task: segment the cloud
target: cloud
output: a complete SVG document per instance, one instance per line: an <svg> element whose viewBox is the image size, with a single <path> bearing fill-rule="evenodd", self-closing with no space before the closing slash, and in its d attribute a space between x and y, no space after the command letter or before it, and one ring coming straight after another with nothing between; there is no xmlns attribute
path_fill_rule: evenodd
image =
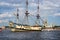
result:
<svg viewBox="0 0 60 40"><path fill-rule="evenodd" d="M60 5L52 2L50 1L45 0L44 2L43 0L42 8L45 9L54 9L60 7Z"/></svg>
<svg viewBox="0 0 60 40"><path fill-rule="evenodd" d="M6 2L0 2L0 6L5 6L3 5L10 6L17 6L17 7L21 5L19 4L14 4Z"/></svg>
<svg viewBox="0 0 60 40"><path fill-rule="evenodd" d="M52 2L48 0L49 1L45 0L41 3L42 2L39 3L40 9L52 9L60 7L60 5L56 3ZM38 4L34 2L32 2L28 5L34 8L35 6L36 8Z"/></svg>
<svg viewBox="0 0 60 40"><path fill-rule="evenodd" d="M0 20L0 23L2 23L2 20Z"/></svg>
<svg viewBox="0 0 60 40"><path fill-rule="evenodd" d="M12 17L12 14L10 14L7 12L0 14L0 18L8 17Z"/></svg>
<svg viewBox="0 0 60 40"><path fill-rule="evenodd" d="M7 20L0 20L0 23L7 22L9 21Z"/></svg>
<svg viewBox="0 0 60 40"><path fill-rule="evenodd" d="M51 6L55 7L59 7L59 5L55 3L48 1L44 1L43 4L47 6L50 6L53 7Z"/></svg>
<svg viewBox="0 0 60 40"><path fill-rule="evenodd" d="M14 16L14 13L16 14L17 12L16 12L16 7L19 7L18 9L19 9L19 17L20 17L20 19L25 16L25 0L24 1L23 0L20 0L20 1L17 0L11 0L11 1L10 0L9 1L8 0L6 1L4 0L4 1L2 0L2 1L0 1L0 6L3 6L1 8L3 8L3 10L2 10L2 14L0 14L0 18L2 18L4 20L3 18L6 18L9 17L10 18L11 17L11 21L12 19L15 20L12 18ZM51 16L60 16L60 13L58 13L58 10L60 12L59 9L60 8L60 1L57 0L42 0L42 2L40 1L39 6L40 6L40 13L39 13L41 17L47 17L50 16L51 17ZM35 15L34 17L36 16L37 13L37 6L38 4L37 4L37 0L29 0L29 9L28 8L29 12L31 15ZM20 1L23 1L20 3ZM3 10L6 10L3 12ZM8 12L8 10L11 10ZM0 20L0 22L3 22ZM7 6L6 8L5 6ZM3 7L5 7L5 9ZM14 12L12 12L13 10ZM13 8L15 8L13 9ZM9 2L10 1L10 2ZM12 8L12 9L11 8ZM1 10L1 9L0 9ZM7 11L7 12L6 11ZM10 19L9 19L10 20Z"/></svg>
<svg viewBox="0 0 60 40"><path fill-rule="evenodd" d="M30 3L30 6L35 7L33 6L37 6L37 4L35 3Z"/></svg>
<svg viewBox="0 0 60 40"><path fill-rule="evenodd" d="M35 0L32 0L33 3Z"/></svg>
<svg viewBox="0 0 60 40"><path fill-rule="evenodd" d="M60 13L55 13L54 16L60 16Z"/></svg>

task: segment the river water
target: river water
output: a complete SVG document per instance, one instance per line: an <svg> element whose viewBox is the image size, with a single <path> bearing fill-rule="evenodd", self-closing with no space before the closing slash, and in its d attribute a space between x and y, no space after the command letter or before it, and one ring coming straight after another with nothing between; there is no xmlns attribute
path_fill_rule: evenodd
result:
<svg viewBox="0 0 60 40"><path fill-rule="evenodd" d="M8 30L3 30L5 31L0 32L0 40L60 40L60 30L56 31L34 31L22 32L12 32Z"/></svg>

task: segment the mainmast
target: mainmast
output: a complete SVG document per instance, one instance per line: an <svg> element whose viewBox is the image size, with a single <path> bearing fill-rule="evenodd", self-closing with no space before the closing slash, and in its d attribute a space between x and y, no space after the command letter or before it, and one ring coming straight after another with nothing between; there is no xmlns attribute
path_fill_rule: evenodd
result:
<svg viewBox="0 0 60 40"><path fill-rule="evenodd" d="M26 11L28 11L28 0L26 0Z"/></svg>
<svg viewBox="0 0 60 40"><path fill-rule="evenodd" d="M37 16L36 14L37 21L36 19L36 24L39 25L40 21L39 9L39 0L38 0L37 11Z"/></svg>
<svg viewBox="0 0 60 40"><path fill-rule="evenodd" d="M28 9L28 0L26 0L26 8L25 19L25 24L26 24L30 23L28 21L28 14L29 16Z"/></svg>
<svg viewBox="0 0 60 40"><path fill-rule="evenodd" d="M19 12L18 14L19 10L20 9L15 10L17 11L17 16L16 14L17 18L17 25L19 22Z"/></svg>

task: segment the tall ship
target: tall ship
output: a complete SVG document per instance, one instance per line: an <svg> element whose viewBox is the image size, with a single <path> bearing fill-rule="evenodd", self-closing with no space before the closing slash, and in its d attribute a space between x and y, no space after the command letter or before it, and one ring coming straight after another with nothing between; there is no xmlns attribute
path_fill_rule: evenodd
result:
<svg viewBox="0 0 60 40"><path fill-rule="evenodd" d="M19 21L19 12L18 14L19 9L17 8L16 18L17 18L17 23L11 22L13 21L9 22L9 24L10 30L14 32L19 31L19 32L22 31L41 31L42 30L42 26L40 25L40 21L41 19L44 25L44 21L42 20L40 15L39 14L39 0L38 0L37 4L38 2L37 9L37 13L36 18L35 25L32 26L30 25L29 24L28 18L30 13L28 11L28 3L29 5L28 0L26 0L26 8L25 12L26 10L25 15L25 24L22 24L18 23Z"/></svg>

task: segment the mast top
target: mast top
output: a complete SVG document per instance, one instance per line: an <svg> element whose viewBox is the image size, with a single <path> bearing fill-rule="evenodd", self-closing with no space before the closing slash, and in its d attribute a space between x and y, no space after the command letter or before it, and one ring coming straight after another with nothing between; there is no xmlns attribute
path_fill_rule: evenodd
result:
<svg viewBox="0 0 60 40"><path fill-rule="evenodd" d="M38 1L38 3L37 10L38 8L37 12L37 16L36 16L38 20L40 18L39 11L39 0Z"/></svg>
<svg viewBox="0 0 60 40"><path fill-rule="evenodd" d="M26 0L26 11L28 11L28 0Z"/></svg>
<svg viewBox="0 0 60 40"><path fill-rule="evenodd" d="M37 11L39 15L39 0L38 0L38 4L37 8L38 10Z"/></svg>
<svg viewBox="0 0 60 40"><path fill-rule="evenodd" d="M28 14L28 0L26 0L26 11L25 15L28 16L29 12Z"/></svg>

